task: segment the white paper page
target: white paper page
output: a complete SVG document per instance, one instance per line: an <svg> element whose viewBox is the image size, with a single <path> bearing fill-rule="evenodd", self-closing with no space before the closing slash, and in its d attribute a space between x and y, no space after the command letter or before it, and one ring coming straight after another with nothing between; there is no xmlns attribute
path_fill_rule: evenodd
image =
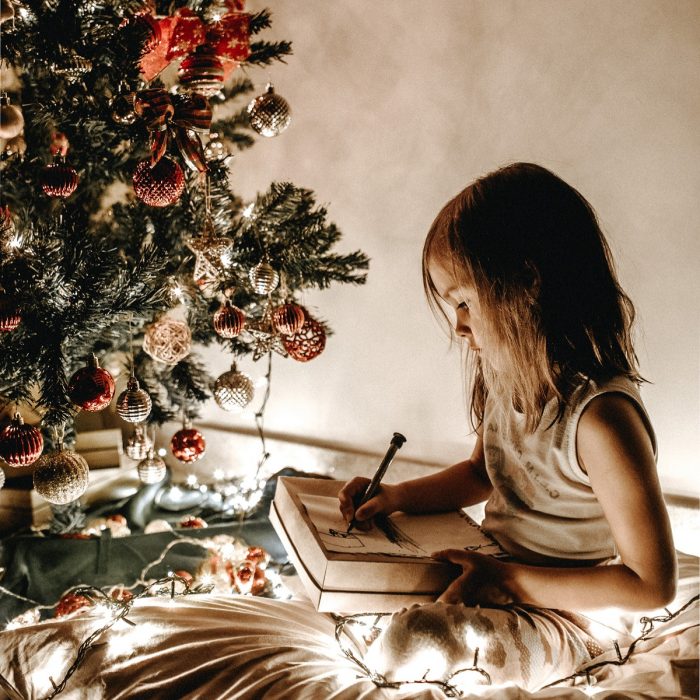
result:
<svg viewBox="0 0 700 700"><path fill-rule="evenodd" d="M502 550L479 529L477 524L463 512L457 512L423 515L410 515L395 513L389 517L387 527L381 529L376 525L367 532L354 528L348 535L347 524L339 513L338 498L306 494L298 494L325 547L328 551L358 554L383 554L416 557L428 557L431 553L442 549L455 548L495 555L501 554Z"/></svg>

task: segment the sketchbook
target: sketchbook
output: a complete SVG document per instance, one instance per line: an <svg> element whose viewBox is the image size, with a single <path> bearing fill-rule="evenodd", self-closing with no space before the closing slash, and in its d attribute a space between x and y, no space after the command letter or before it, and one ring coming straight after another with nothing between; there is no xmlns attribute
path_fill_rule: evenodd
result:
<svg viewBox="0 0 700 700"><path fill-rule="evenodd" d="M336 480L280 476L270 512L270 519L311 600L319 611L348 613L393 612L412 603L433 602L462 570L457 566L430 558L430 553L440 549L457 548L498 556L505 554L496 542L483 532L471 518L461 511L425 515L393 514L368 531L353 530L350 534L338 508L338 492L345 482Z"/></svg>

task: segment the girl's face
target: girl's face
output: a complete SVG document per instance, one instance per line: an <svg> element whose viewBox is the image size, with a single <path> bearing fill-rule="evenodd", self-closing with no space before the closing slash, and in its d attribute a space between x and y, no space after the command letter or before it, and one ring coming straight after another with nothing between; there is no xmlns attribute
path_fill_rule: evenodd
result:
<svg viewBox="0 0 700 700"><path fill-rule="evenodd" d="M449 262L434 256L429 259L428 270L432 281L440 297L453 312L453 324L456 335L465 340L471 350L481 353L487 346L484 320L476 289L472 286L456 279Z"/></svg>

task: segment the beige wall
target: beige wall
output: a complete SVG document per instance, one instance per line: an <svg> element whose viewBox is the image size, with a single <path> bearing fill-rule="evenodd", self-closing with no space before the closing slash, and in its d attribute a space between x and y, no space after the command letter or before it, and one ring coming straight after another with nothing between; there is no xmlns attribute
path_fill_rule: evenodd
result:
<svg viewBox="0 0 700 700"><path fill-rule="evenodd" d="M305 302L336 330L323 355L306 365L275 357L267 429L383 453L393 430L408 436L403 456L448 463L467 454L471 441L465 419L458 358L432 318L422 296L419 256L425 232L440 205L476 176L512 160L531 160L549 167L580 189L596 207L618 260L621 280L639 308L638 346L643 372L652 382L643 393L659 435L661 476L666 489L698 493L700 412L699 404L698 233L700 70L700 4L695 0L483 0L249 0L248 9L272 8L274 27L267 35L294 40L294 54L286 65L250 72L262 92L268 76L293 107L293 126L278 138L263 141L235 159L232 178L238 192L249 199L273 180L288 180L314 190L344 234L342 249L363 248L372 258L368 284L360 288L340 287L306 296ZM205 422L252 428L252 414L233 418L211 404ZM208 355L213 371L226 369L229 360L215 352ZM265 374L263 363L244 362L242 369L257 377Z"/></svg>

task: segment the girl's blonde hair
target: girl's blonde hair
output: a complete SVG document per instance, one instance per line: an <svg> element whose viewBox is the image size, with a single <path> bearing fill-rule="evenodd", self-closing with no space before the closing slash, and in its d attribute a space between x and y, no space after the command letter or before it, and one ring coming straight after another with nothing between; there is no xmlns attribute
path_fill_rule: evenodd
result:
<svg viewBox="0 0 700 700"><path fill-rule="evenodd" d="M560 417L574 390L587 380L604 380L620 374L641 382L630 330L635 316L634 306L618 282L611 253L590 203L576 190L544 167L528 163L514 163L476 180L445 205L432 224L423 248L423 283L432 310L448 320L429 271L429 261L449 261L458 282L475 286L488 333L501 355L495 371L479 356L469 358L471 381L470 412L474 426L482 423L487 393L505 394L512 405L525 414L527 428L532 432L540 423L546 402L556 396Z"/></svg>

